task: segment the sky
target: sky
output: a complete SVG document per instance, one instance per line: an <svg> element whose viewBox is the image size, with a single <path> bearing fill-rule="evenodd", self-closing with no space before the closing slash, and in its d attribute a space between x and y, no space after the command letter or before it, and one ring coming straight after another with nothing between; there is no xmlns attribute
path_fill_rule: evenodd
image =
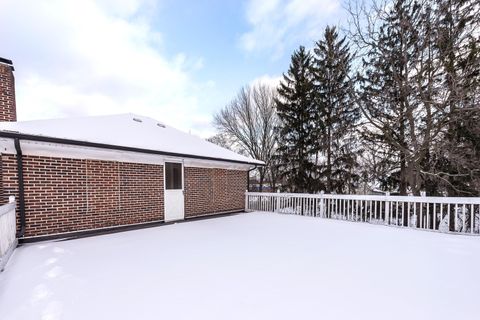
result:
<svg viewBox="0 0 480 320"><path fill-rule="evenodd" d="M274 85L288 68L292 52L300 45L311 47L321 36L326 24L339 25L346 19L341 0L190 0L0 0L0 57L14 60L18 121L54 118L125 113L134 113L154 118L167 124L205 138L215 133L212 123L213 115L228 103L242 86L260 82Z"/></svg>

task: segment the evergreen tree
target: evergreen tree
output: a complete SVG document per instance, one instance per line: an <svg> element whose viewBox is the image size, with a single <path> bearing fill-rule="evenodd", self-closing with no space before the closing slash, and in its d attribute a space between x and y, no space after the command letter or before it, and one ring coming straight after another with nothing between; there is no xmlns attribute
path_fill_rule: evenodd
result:
<svg viewBox="0 0 480 320"><path fill-rule="evenodd" d="M317 141L322 156L325 160L324 170L320 170L320 175L326 178L325 188L327 192L352 192L360 176L355 171L357 164L356 154L359 148L356 144L355 125L359 118L359 112L352 99L353 83L350 76L352 58L345 37L339 38L336 27L326 27L323 39L317 42L314 51L314 73L316 93L317 117L316 126L320 129Z"/></svg>
<svg viewBox="0 0 480 320"><path fill-rule="evenodd" d="M292 54L291 63L288 72L283 75L283 79L278 90L279 97L276 102L277 110L280 122L278 129L278 150L281 160L281 175L283 182L287 185L289 190L293 192L314 192L314 174L315 166L312 160L317 151L314 132L315 126L314 110L315 106L314 87L312 75L312 55L302 46Z"/></svg>

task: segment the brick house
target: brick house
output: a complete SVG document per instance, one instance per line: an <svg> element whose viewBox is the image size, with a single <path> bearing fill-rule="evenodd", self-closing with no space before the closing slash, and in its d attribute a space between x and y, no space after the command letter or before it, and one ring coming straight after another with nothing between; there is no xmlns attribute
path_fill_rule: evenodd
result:
<svg viewBox="0 0 480 320"><path fill-rule="evenodd" d="M118 228L149 225L201 216L243 211L249 170L263 162L245 157L173 128L150 118L131 114L16 122L16 111L13 66L10 60L0 58L0 178L3 203L12 195L16 196L20 239L34 239Z"/></svg>

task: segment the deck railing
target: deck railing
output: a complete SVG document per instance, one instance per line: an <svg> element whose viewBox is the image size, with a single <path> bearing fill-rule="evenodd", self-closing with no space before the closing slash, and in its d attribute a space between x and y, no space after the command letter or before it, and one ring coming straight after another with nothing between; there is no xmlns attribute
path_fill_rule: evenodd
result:
<svg viewBox="0 0 480 320"><path fill-rule="evenodd" d="M4 271L3 270L9 258L13 252L17 245L16 232L16 204L14 198L12 197L9 203L4 205L0 206L0 271Z"/></svg>
<svg viewBox="0 0 480 320"><path fill-rule="evenodd" d="M335 219L414 228L443 232L450 232L466 234L480 234L480 198L466 197L435 197L413 196L353 195L321 194L270 193L246 192L246 211L265 211Z"/></svg>

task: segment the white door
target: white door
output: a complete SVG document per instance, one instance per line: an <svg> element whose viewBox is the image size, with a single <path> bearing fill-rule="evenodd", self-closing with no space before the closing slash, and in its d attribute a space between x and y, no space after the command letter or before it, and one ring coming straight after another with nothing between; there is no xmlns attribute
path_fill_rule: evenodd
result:
<svg viewBox="0 0 480 320"><path fill-rule="evenodd" d="M180 162L165 162L164 170L165 194L165 221L184 220L184 193L183 164Z"/></svg>

